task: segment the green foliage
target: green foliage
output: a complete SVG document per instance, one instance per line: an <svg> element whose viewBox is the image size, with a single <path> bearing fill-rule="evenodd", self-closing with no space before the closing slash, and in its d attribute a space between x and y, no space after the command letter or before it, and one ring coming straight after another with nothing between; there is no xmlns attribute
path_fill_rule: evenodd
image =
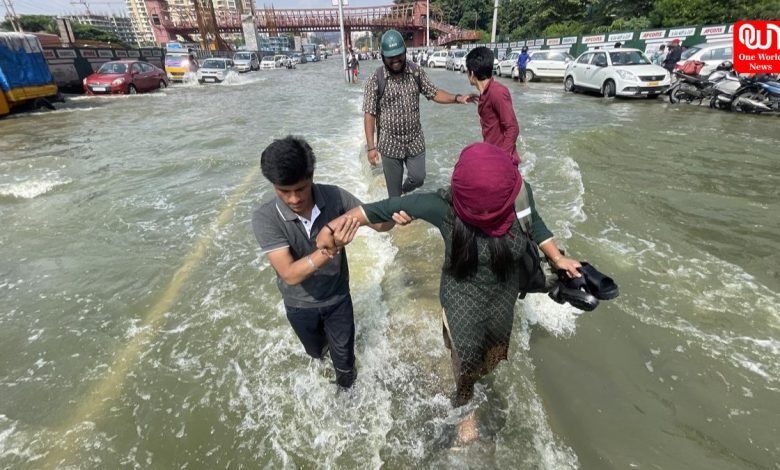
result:
<svg viewBox="0 0 780 470"><path fill-rule="evenodd" d="M56 22L53 17L44 15L24 15L19 17L18 22L25 32L57 33ZM10 20L7 20L2 23L3 28L9 31L13 30Z"/></svg>
<svg viewBox="0 0 780 470"><path fill-rule="evenodd" d="M734 22L740 19L780 19L780 0L500 0L497 33L501 38L522 39L550 36L567 36L591 33L605 33L617 31L634 31L658 27L669 27L700 24L717 24ZM469 29L492 30L493 0L431 0L432 15L440 16L447 23ZM393 0L397 3L407 3L413 0Z"/></svg>
<svg viewBox="0 0 780 470"><path fill-rule="evenodd" d="M541 36L550 37L577 36L589 32L589 26L584 23L577 21L567 21L565 22L552 24L546 27Z"/></svg>
<svg viewBox="0 0 780 470"><path fill-rule="evenodd" d="M120 39L113 33L102 30L90 25L80 24L72 24L75 39L97 41L115 44L121 43Z"/></svg>

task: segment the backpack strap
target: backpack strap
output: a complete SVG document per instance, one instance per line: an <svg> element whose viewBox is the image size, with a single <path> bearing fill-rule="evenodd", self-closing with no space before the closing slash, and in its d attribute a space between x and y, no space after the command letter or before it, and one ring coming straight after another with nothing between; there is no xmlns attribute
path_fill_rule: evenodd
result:
<svg viewBox="0 0 780 470"><path fill-rule="evenodd" d="M531 229L531 214L532 214L529 197L526 184L524 182L520 189L520 191L516 200L516 216L524 232L530 235Z"/></svg>

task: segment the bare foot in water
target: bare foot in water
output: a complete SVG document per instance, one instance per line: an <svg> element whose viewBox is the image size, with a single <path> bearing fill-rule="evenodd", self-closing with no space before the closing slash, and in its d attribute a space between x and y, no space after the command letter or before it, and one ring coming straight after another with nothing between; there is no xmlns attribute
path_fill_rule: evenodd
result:
<svg viewBox="0 0 780 470"><path fill-rule="evenodd" d="M466 418L458 424L458 443L462 445L466 445L471 443L479 437L479 431L477 425L475 413L471 412Z"/></svg>

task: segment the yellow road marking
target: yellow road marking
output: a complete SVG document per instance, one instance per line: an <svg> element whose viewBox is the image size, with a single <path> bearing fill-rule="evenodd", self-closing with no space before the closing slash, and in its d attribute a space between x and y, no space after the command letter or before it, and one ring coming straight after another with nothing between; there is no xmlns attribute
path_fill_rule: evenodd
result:
<svg viewBox="0 0 780 470"><path fill-rule="evenodd" d="M106 376L89 392L86 399L77 407L70 420L55 431L55 436L63 435L62 441L56 443L47 456L43 468L57 468L61 462L66 464L74 462L66 462L78 449L74 449L79 431L72 429L80 423L95 419L101 415L112 398L119 394L129 371L137 362L142 346L153 340L165 322L164 314L170 311L183 286L205 255L214 235L233 215L235 207L248 190L259 170L259 167L251 171L232 195L218 216L213 231L201 235L181 266L174 274L168 286L159 300L149 311L144 318L139 333L132 337L124 347L115 354L116 359L109 369Z"/></svg>

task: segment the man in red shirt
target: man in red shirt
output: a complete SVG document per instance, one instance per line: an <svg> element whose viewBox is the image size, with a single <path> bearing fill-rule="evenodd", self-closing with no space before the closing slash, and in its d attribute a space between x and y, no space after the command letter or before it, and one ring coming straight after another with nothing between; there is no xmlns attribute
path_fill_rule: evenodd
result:
<svg viewBox="0 0 780 470"><path fill-rule="evenodd" d="M504 85L492 79L493 65L493 54L487 47L477 47L468 53L466 57L466 65L469 82L478 89L480 93L478 109L484 142L496 145L510 155L516 164L521 163L516 147L516 141L519 134L519 128L513 107L510 92Z"/></svg>

